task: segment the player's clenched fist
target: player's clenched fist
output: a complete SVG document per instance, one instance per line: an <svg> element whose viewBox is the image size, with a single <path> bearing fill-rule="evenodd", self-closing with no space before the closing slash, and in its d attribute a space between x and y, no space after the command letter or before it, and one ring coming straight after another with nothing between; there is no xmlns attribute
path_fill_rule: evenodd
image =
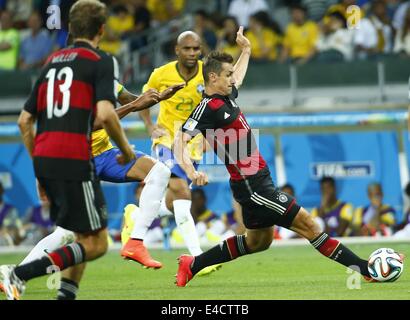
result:
<svg viewBox="0 0 410 320"><path fill-rule="evenodd" d="M123 153L117 156L117 162L122 165L124 165L131 161L132 160L136 158L135 154L132 147L130 146L127 151L126 153Z"/></svg>

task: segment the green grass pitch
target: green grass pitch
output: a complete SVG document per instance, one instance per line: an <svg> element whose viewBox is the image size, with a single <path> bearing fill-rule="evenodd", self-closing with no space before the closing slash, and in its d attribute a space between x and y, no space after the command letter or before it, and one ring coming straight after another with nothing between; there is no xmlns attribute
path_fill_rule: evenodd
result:
<svg viewBox="0 0 410 320"><path fill-rule="evenodd" d="M179 288L174 285L174 277L177 267L176 257L183 252L178 250L171 251L151 250L152 256L163 262L164 266L161 270L146 270L136 263L122 260L117 252L111 251L104 257L88 264L77 299L105 300L118 299L122 300L131 299L209 300L256 299L270 300L277 299L369 299L394 300L410 298L410 270L405 267L401 278L393 283L370 283L360 282L360 289L349 289L347 283L352 282L356 284L346 268L323 257L310 246L281 246L271 248L264 252L240 258L224 265L220 270L208 276L195 278L184 288ZM51 277L43 277L29 282L23 299L55 299L56 290L46 288L48 283L54 283ZM365 259L374 250L381 247L391 247L410 258L410 243L375 243L348 245L355 252ZM23 254L2 254L0 258L0 264L16 263L22 259Z"/></svg>

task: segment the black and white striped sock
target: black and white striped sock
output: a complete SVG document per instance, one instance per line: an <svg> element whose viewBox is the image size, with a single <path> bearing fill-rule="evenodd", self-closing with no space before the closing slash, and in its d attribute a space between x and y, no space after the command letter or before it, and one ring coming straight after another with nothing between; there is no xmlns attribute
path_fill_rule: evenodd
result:
<svg viewBox="0 0 410 320"><path fill-rule="evenodd" d="M76 298L77 293L78 289L79 288L77 283L71 280L66 278L62 278L61 280L60 287L58 291L57 300L75 300Z"/></svg>

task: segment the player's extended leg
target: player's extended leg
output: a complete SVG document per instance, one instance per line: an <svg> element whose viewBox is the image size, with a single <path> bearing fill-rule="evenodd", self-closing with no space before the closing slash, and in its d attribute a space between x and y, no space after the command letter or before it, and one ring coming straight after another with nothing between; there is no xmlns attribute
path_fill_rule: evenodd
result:
<svg viewBox="0 0 410 320"><path fill-rule="evenodd" d="M186 180L178 177L172 177L170 180L167 195L167 200L172 199L172 208L175 215L175 220L179 231L191 255L198 255L202 253L199 239L193 218L191 212L191 193L188 184Z"/></svg>
<svg viewBox="0 0 410 320"><path fill-rule="evenodd" d="M367 278L371 278L367 267L368 263L366 260L360 258L350 250L337 240L330 237L326 233L322 232L320 227L306 210L301 207L298 213L295 217L290 228L293 231L310 241L310 242L320 253L329 258L338 262L347 267L351 267L353 266L358 269L363 276Z"/></svg>
<svg viewBox="0 0 410 320"><path fill-rule="evenodd" d="M40 240L24 259L20 264L21 265L35 260L40 258L44 256L49 252L53 251L64 245L74 242L75 238L74 233L70 231L60 227L56 227L56 229L52 233Z"/></svg>
<svg viewBox="0 0 410 320"><path fill-rule="evenodd" d="M45 275L49 273L57 268L61 271L75 265L82 264L86 261L92 261L104 255L108 247L108 236L107 229L106 228L86 234L76 234L77 238L76 242L69 244L49 253L45 257L38 259L26 264L13 267L4 265L0 267L0 274L1 274L6 295L8 300L18 300L25 289L25 282L37 277Z"/></svg>
<svg viewBox="0 0 410 320"><path fill-rule="evenodd" d="M203 268L211 265L218 264L230 261L244 255L263 251L269 248L273 240L273 227L267 227L269 228L251 229L246 229L246 233L243 235L237 235L229 238L198 256L192 257L193 256L184 255L179 258L179 265L176 282L177 286L185 286L187 282Z"/></svg>
<svg viewBox="0 0 410 320"><path fill-rule="evenodd" d="M68 230L64 229L58 226L53 232L39 241L35 246L23 260L19 265L25 264L30 262L41 258L47 255L47 253L55 250L67 244L74 242L75 238L74 233ZM2 283L0 281L0 291L4 291Z"/></svg>
<svg viewBox="0 0 410 320"><path fill-rule="evenodd" d="M149 157L145 156L139 158L129 170L126 175L127 180L144 181L145 185L141 193L139 204L140 213L135 220L133 229L131 233L131 237L124 246L121 251L121 255L125 258L133 260L149 268L158 268L163 267L161 263L152 259L143 242L146 233L149 227L158 215L162 199L164 196L170 177L170 170L164 164Z"/></svg>

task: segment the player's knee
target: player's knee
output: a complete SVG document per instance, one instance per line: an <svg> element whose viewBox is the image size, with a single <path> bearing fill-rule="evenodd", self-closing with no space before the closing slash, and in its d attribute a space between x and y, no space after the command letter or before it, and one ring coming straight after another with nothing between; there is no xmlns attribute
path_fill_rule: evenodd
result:
<svg viewBox="0 0 410 320"><path fill-rule="evenodd" d="M105 238L105 240L101 240L94 244L93 243L92 252L93 259L96 259L102 256L107 252L108 248L108 242Z"/></svg>
<svg viewBox="0 0 410 320"><path fill-rule="evenodd" d="M108 241L107 237L100 237L98 235L94 236L90 236L80 241L84 248L86 253L87 260L93 260L98 258L102 256L107 252L108 248Z"/></svg>
<svg viewBox="0 0 410 320"><path fill-rule="evenodd" d="M108 250L109 245L108 241L108 237L105 237L101 239L100 238L97 245L96 252L101 255L104 255Z"/></svg>
<svg viewBox="0 0 410 320"><path fill-rule="evenodd" d="M145 183L156 182L160 184L168 184L171 175L171 171L170 170L166 165L161 162L157 161L152 168L145 179L144 178Z"/></svg>
<svg viewBox="0 0 410 320"><path fill-rule="evenodd" d="M246 237L246 243L249 253L254 253L266 250L269 248L273 240L273 237L269 237L268 235L261 235L257 237Z"/></svg>

